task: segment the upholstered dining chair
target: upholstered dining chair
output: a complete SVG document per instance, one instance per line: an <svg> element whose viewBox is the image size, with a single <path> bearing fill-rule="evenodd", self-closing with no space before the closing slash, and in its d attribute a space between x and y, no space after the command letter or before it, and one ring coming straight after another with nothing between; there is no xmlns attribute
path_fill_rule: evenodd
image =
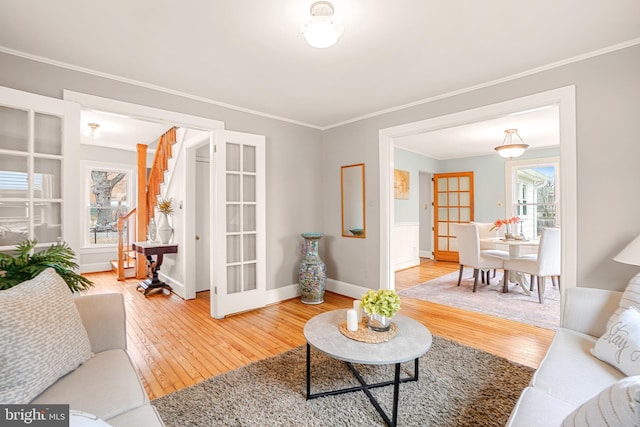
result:
<svg viewBox="0 0 640 427"><path fill-rule="evenodd" d="M561 263L561 232L559 228L543 228L541 232L540 240L537 254L527 255L511 260L505 261L504 266L505 271L516 271L531 275L531 290L533 290L534 282L537 282L538 295L540 304L544 302L544 295L547 277L557 278L558 287L560 287Z"/></svg>
<svg viewBox="0 0 640 427"><path fill-rule="evenodd" d="M495 251L489 250L481 251L480 244L479 234L477 225L473 223L467 224L454 224L458 247L460 268L457 286L461 285L462 276L465 266L470 267L474 269L474 279L473 292L476 292L478 281L480 271L487 271L492 269L503 268L503 264L508 257L508 252L505 258L498 253L502 251ZM487 284L490 284L489 274L487 273ZM495 256L492 252L496 252Z"/></svg>
<svg viewBox="0 0 640 427"><path fill-rule="evenodd" d="M497 243L483 241L483 239L494 238L499 237L498 230L492 230L494 224L490 222L489 223L481 222L472 222L477 225L480 242L480 247L481 253L491 256L497 256L501 258L508 259L509 255L508 251L499 250ZM496 275L496 269L493 269L493 277L497 276Z"/></svg>

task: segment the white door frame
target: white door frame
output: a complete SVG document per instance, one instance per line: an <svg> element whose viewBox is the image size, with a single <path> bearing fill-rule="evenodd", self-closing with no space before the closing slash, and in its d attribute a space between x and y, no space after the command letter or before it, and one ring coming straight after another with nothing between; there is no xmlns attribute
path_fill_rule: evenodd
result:
<svg viewBox="0 0 640 427"><path fill-rule="evenodd" d="M394 223L393 194L394 150L394 138L407 135L461 125L500 117L511 113L553 104L559 104L560 126L560 145L561 189L562 197L561 201L562 257L563 290L576 284L577 273L577 183L576 122L575 85L565 87L469 110L379 130L380 228L379 256L380 270L380 278L379 289L393 289L395 281L391 260L391 230Z"/></svg>
<svg viewBox="0 0 640 427"><path fill-rule="evenodd" d="M197 130L208 131L212 135L215 130L224 128L224 122L197 116L130 103L67 90L63 90L63 99L78 103L84 108L121 114L132 118L172 124L178 126ZM176 242L181 247L182 271L183 282L180 289L174 286L177 294L186 299L195 298L195 273L192 268L188 268L187 265L194 262L195 254L195 242L187 238L186 241ZM189 199L185 198L185 221L181 225L185 231L183 236L195 236L195 225L194 220L187 220L188 213L194 209L188 207Z"/></svg>
<svg viewBox="0 0 640 427"><path fill-rule="evenodd" d="M200 147L208 145L209 149L210 170L209 172L210 192L215 191L211 184L211 165L213 161L213 139L214 131L209 131L189 140L185 142L184 171L185 169L184 222L184 234L185 240L183 244L185 254L191 254L192 256L185 256L184 263L185 299L194 299L196 296L196 244L195 240L196 232L196 153ZM209 276L211 295L211 299L213 299L213 278L211 270ZM209 235L210 249L213 244L213 239ZM210 210L209 221L214 211ZM210 199L216 196L214 194L209 194Z"/></svg>

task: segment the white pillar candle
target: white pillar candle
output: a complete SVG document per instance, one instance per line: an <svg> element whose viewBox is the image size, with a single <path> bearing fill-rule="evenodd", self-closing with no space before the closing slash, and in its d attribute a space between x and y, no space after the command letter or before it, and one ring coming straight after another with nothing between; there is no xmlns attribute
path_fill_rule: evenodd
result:
<svg viewBox="0 0 640 427"><path fill-rule="evenodd" d="M354 300L353 303L353 309L355 309L356 310L358 323L360 323L362 320L362 315L361 300Z"/></svg>
<svg viewBox="0 0 640 427"><path fill-rule="evenodd" d="M354 332L358 330L358 325L357 314L356 310L352 309L348 309L350 310L347 310L347 329L350 331Z"/></svg>

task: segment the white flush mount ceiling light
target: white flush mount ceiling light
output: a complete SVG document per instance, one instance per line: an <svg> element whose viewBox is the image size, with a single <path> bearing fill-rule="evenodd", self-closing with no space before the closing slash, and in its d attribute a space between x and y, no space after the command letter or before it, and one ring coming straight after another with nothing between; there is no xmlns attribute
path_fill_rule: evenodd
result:
<svg viewBox="0 0 640 427"><path fill-rule="evenodd" d="M495 149L501 157L508 158L512 158L521 156L525 152L529 145L525 143L518 133L516 129L508 129L504 131L505 135L501 146L495 147ZM520 143L516 142L513 142L513 138L514 134L520 141Z"/></svg>
<svg viewBox="0 0 640 427"><path fill-rule="evenodd" d="M333 46L344 31L343 25L333 17L334 9L332 4L326 1L319 1L312 4L310 9L311 19L302 25L300 31L309 45L318 48L327 48Z"/></svg>

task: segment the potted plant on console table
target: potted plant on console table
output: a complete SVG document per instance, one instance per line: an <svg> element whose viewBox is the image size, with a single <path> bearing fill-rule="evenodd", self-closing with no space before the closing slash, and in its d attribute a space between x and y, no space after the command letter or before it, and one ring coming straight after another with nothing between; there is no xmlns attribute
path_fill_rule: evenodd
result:
<svg viewBox="0 0 640 427"><path fill-rule="evenodd" d="M395 291L386 289L380 290L370 290L362 297L361 306L365 313L367 313L367 325L369 329L379 332L384 332L389 330L391 326L391 319L400 310L400 299L398 295Z"/></svg>

